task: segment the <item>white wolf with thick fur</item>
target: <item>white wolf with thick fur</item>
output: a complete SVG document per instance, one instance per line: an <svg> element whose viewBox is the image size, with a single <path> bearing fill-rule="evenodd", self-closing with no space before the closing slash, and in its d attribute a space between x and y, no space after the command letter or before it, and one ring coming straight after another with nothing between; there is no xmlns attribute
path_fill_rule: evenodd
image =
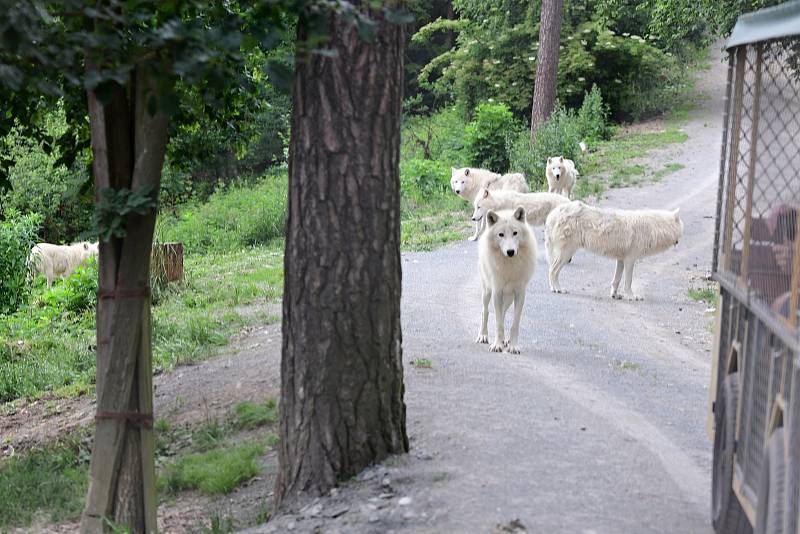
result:
<svg viewBox="0 0 800 534"><path fill-rule="evenodd" d="M469 168L451 168L451 187L453 191L464 199L472 203L481 189L500 190L509 190L524 193L530 192L528 185L523 173L512 173L501 175L485 169ZM477 239L486 224L481 220L476 223L475 234L468 239L472 241Z"/></svg>
<svg viewBox="0 0 800 534"><path fill-rule="evenodd" d="M513 209L520 206L525 209L527 223L534 226L544 225L548 214L557 206L570 201L560 194L539 192L531 193L521 193L503 190L491 192L487 189L481 189L474 202L474 211L472 217L472 221L480 221L489 210Z"/></svg>
<svg viewBox="0 0 800 534"><path fill-rule="evenodd" d="M70 245L57 245L46 243L40 243L32 247L28 262L33 272L46 278L48 287L51 287L54 279L68 277L84 262L90 257L98 254L99 247L98 243L82 242Z"/></svg>
<svg viewBox="0 0 800 534"><path fill-rule="evenodd" d="M562 156L557 157L551 157L547 159L546 176L548 184L549 192L561 194L568 198L571 198L571 192L579 176L578 172L573 161Z"/></svg>
<svg viewBox="0 0 800 534"><path fill-rule="evenodd" d="M496 337L489 350L493 352L501 352L504 348L510 353L520 353L518 342L520 321L528 284L533 275L537 257L536 240L526 220L524 208L519 207L514 210L490 211L486 214L487 229L479 243L479 267L482 283L482 315L481 330L475 342L480 343L488 343L488 323L489 303L493 299L496 323ZM504 316L513 301L514 305L514 316L508 340L505 339Z"/></svg>
<svg viewBox="0 0 800 534"><path fill-rule="evenodd" d="M552 292L564 293L558 279L561 270L580 247L597 254L617 260L611 291L611 298L627 298L640 301L640 296L634 295L631 288L634 264L638 259L659 253L678 243L683 234L683 223L677 210L635 210L607 209L590 206L576 200L555 208L547 217L545 229L545 241L549 263L549 281ZM618 291L623 272L626 274L623 294Z"/></svg>

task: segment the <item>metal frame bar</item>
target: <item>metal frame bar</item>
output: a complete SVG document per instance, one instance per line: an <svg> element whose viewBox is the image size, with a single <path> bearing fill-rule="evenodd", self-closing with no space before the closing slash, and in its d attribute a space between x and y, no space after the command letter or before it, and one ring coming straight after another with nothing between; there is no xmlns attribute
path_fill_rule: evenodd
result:
<svg viewBox="0 0 800 534"><path fill-rule="evenodd" d="M737 180L738 158L743 102L743 92L747 47L743 45L736 50L736 68L735 73L733 111L734 112L731 136L731 150L729 156L728 179L728 188L725 215L725 226L723 255L724 269L730 272L731 264L731 255L733 224L733 214L735 202L735 195Z"/></svg>
<svg viewBox="0 0 800 534"><path fill-rule="evenodd" d="M745 227L743 234L743 247L740 271L740 280L744 287L749 287L748 277L749 271L750 241L752 221L752 212L755 175L755 169L757 161L758 134L759 130L761 86L763 55L763 44L758 44L756 48L755 90L753 104L753 116L752 120L749 152L748 175L746 190Z"/></svg>
<svg viewBox="0 0 800 534"><path fill-rule="evenodd" d="M718 268L720 241L721 236L720 233L722 209L722 201L724 190L725 180L726 160L728 144L728 133L730 118L730 102L733 84L733 77L735 56L732 52L728 54L728 66L725 101L723 105L724 109L723 126L722 146L719 166L720 164L717 198L715 225L714 245L712 261L712 272L716 272Z"/></svg>

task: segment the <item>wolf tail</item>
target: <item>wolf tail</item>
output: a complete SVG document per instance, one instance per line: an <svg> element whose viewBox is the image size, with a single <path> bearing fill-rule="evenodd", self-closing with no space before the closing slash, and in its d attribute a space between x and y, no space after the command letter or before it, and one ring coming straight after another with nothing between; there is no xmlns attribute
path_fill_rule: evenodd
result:
<svg viewBox="0 0 800 534"><path fill-rule="evenodd" d="M549 266L552 262L552 258L554 258L554 249L552 241L549 234L550 234L549 228L545 225L544 239L545 245L548 264Z"/></svg>

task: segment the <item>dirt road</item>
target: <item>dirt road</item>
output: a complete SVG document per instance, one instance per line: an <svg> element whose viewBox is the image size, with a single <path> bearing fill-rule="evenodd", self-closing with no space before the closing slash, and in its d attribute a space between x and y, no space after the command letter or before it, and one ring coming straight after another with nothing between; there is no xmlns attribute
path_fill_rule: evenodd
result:
<svg viewBox="0 0 800 534"><path fill-rule="evenodd" d="M541 258L527 298L521 331L522 355L493 354L474 342L479 327L480 297L476 244L464 242L432 252L404 255L403 314L409 424L413 453L373 469L336 494L257 530L278 532L290 527L303 532L321 526L323 532L508 532L585 533L710 533L710 447L705 432L712 320L703 304L688 300L687 289L710 271L726 66L714 60L711 69L700 74L699 89L707 95L684 128L690 139L652 156L661 163L678 162L685 167L656 184L615 190L600 202L605 206L671 208L680 207L686 235L677 248L641 262L635 269L634 290L646 298L642 302L614 301L608 297L614 262L581 251L560 276L568 295L548 292L541 229L537 229ZM431 360L431 369L414 369L408 363L419 357ZM333 520L327 511L348 510Z"/></svg>

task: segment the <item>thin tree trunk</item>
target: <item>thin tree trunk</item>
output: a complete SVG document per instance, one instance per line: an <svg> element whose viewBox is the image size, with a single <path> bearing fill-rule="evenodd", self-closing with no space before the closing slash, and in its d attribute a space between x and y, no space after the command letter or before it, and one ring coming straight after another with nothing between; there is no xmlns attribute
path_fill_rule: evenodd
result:
<svg viewBox="0 0 800 534"><path fill-rule="evenodd" d="M561 22L563 7L563 0L542 0L540 23L539 43L531 120L531 142L533 143L536 131L541 124L548 119L554 108L555 100L559 57Z"/></svg>
<svg viewBox="0 0 800 534"><path fill-rule="evenodd" d="M101 242L100 246L97 318L97 415L87 500L81 523L81 532L98 532L104 530L106 520L129 527L132 532L154 532L156 515L152 422L152 380L150 330L149 266L156 212L152 210L144 215L131 214L126 217L126 236ZM126 188L133 190L149 185L157 195L167 140L167 117L162 113L149 115L146 104L154 88L144 68L139 68L132 76L129 90L113 83L110 100L103 104L94 92L88 94L96 197L101 198L103 190Z"/></svg>
<svg viewBox="0 0 800 534"><path fill-rule="evenodd" d="M330 14L330 46L339 53L334 57L315 55L298 58L295 76L289 171L289 205L284 273L282 379L279 467L276 489L276 507L302 493L320 494L390 454L407 452L401 341L400 306L401 283L399 185L399 151L403 74L403 29L382 21L374 41L361 39L352 23ZM300 40L306 36L302 20L299 27Z"/></svg>

